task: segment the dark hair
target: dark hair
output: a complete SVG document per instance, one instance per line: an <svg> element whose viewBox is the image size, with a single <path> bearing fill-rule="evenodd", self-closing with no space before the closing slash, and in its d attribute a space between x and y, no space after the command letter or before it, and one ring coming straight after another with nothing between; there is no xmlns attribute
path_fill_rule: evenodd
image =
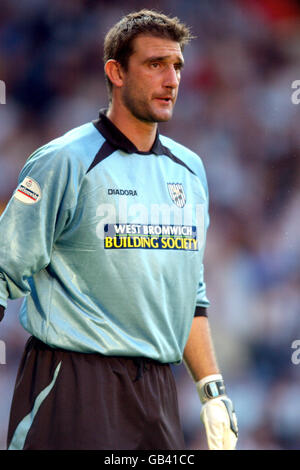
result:
<svg viewBox="0 0 300 470"><path fill-rule="evenodd" d="M133 51L133 41L139 34L149 34L154 36L166 38L178 42L182 51L187 43L193 38L190 33L190 29L185 24L181 23L177 17L171 18L154 10L142 9L141 11L130 13L125 16L109 30L104 39L104 52L103 59L105 64L108 60L113 59L119 62L124 69L127 70L129 59ZM111 98L112 84L108 77L105 76L108 88L109 95Z"/></svg>

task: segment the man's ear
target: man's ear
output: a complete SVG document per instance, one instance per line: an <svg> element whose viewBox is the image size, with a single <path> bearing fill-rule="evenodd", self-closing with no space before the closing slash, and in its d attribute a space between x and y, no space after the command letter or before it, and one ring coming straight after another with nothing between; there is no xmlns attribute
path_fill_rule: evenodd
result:
<svg viewBox="0 0 300 470"><path fill-rule="evenodd" d="M105 73L108 77L113 85L117 87L121 87L123 84L123 71L121 66L120 63L113 59L111 59L106 62L104 69Z"/></svg>

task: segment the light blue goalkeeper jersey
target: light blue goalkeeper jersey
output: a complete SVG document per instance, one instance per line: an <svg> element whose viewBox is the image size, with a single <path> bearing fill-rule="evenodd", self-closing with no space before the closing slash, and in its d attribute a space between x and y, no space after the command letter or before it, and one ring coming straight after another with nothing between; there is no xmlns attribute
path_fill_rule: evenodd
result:
<svg viewBox="0 0 300 470"><path fill-rule="evenodd" d="M40 148L30 156L20 174L19 183L0 220L0 304L6 307L8 298L13 299L25 297L20 313L20 322L28 332L53 347L88 353L94 352L114 356L143 356L163 362L177 363L181 361L194 315L203 314L208 304L203 273L203 256L208 222L208 194L205 173L201 159L189 149L158 133L150 152L140 152L108 119L102 111L98 120L83 125L70 131Z"/></svg>

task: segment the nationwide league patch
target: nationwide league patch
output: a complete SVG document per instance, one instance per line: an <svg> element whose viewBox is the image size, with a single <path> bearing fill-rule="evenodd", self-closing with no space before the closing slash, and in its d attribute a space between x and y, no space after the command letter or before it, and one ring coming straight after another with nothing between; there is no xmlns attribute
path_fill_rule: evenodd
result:
<svg viewBox="0 0 300 470"><path fill-rule="evenodd" d="M41 199L42 195L41 189L38 183L33 179L29 177L26 177L16 190L14 197L20 201L26 204L35 204Z"/></svg>
<svg viewBox="0 0 300 470"><path fill-rule="evenodd" d="M186 203L186 199L183 187L184 186L180 183L169 183L167 184L169 192L169 193L173 202L180 208L184 207Z"/></svg>

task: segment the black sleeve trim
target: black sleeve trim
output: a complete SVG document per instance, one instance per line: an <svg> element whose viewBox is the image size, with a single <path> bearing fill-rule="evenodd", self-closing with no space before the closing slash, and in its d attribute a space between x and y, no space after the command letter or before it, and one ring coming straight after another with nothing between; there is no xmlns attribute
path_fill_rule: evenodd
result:
<svg viewBox="0 0 300 470"><path fill-rule="evenodd" d="M0 321L3 319L4 315L5 308L1 305L0 306Z"/></svg>
<svg viewBox="0 0 300 470"><path fill-rule="evenodd" d="M195 310L194 317L202 316L206 317L208 316L207 313L207 308L205 307L197 306Z"/></svg>
<svg viewBox="0 0 300 470"><path fill-rule="evenodd" d="M184 162L174 155L168 147L162 146L163 151L165 155L172 159L175 163L182 165L184 167L193 174L196 175L188 166Z"/></svg>
<svg viewBox="0 0 300 470"><path fill-rule="evenodd" d="M115 152L116 148L111 145L108 141L104 141L104 142L99 150L95 156L93 161L88 169L86 173L88 173L99 163L103 160L108 157L113 153Z"/></svg>

